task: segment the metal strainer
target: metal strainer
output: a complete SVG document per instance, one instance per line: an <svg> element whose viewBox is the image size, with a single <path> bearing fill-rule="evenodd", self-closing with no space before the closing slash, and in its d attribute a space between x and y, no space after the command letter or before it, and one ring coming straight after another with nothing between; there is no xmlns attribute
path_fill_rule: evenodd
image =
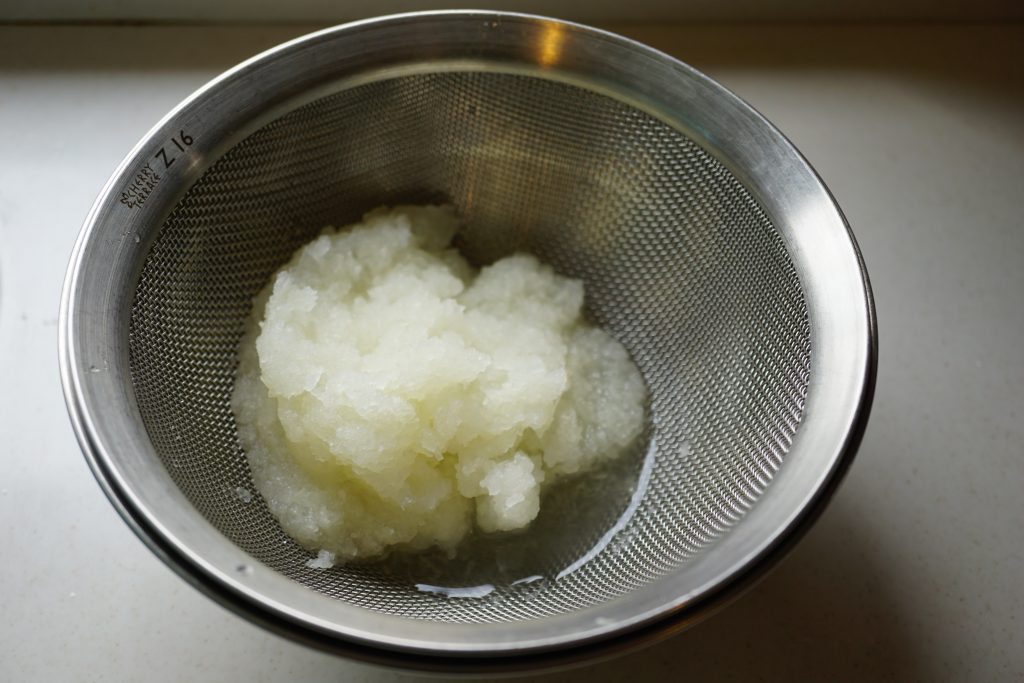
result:
<svg viewBox="0 0 1024 683"><path fill-rule="evenodd" d="M74 251L62 301L61 360L65 391L75 429L98 479L124 518L156 553L194 585L261 624L315 646L393 665L440 669L513 668L582 658L668 633L692 622L757 574L814 518L849 462L866 420L875 373L874 321L868 284L852 236L828 192L796 150L756 112L711 80L661 53L608 33L542 18L501 13L438 12L360 22L310 35L258 56L207 85L160 122L118 168L90 214ZM585 283L589 313L628 347L650 387L650 421L639 458L604 476L639 482L634 493L588 506L561 494L540 523L548 548L526 547L544 580L499 586L484 599L445 597L374 565L323 570L306 567L311 554L284 535L253 487L229 406L238 343L253 296L294 250L328 224L343 225L379 204L452 202L465 223L459 246L478 264L524 249Z"/></svg>

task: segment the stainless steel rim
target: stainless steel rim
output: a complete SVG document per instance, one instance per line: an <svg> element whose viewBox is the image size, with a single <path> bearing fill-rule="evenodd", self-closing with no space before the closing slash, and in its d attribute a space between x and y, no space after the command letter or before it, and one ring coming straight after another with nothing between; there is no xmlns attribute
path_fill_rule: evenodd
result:
<svg viewBox="0 0 1024 683"><path fill-rule="evenodd" d="M60 328L60 367L65 396L76 435L101 486L125 520L150 548L188 581L230 608L283 634L315 646L374 661L423 668L513 668L587 657L675 632L707 614L766 569L805 530L828 499L851 460L865 428L873 392L877 351L873 299L860 255L843 215L812 168L777 130L744 102L692 68L636 42L588 27L527 15L490 12L427 12L358 22L318 32L274 48L236 67L200 89L155 126L118 167L91 210L74 249L62 294ZM812 371L806 412L791 451L814 455L793 459L738 528L720 541L720 547L739 558L726 573L704 566L703 557L689 567L689 590L681 590L671 576L631 595L628 616L616 611L618 602L540 621L525 639L514 625L436 625L428 634L402 620L329 600L267 570L223 539L166 480L117 455L151 450L127 381L127 332L110 324L131 302L139 252L147 249L154 232L142 233L139 226L161 224L167 209L227 147L274 116L341 86L439 66L454 69L481 69L540 74L611 94L679 128L719 158L747 187L754 187L744 168L762 172L756 199L776 220L805 290L812 323ZM121 204L121 191L183 130L193 142L138 209ZM558 42L557 74L544 55L554 35Z"/></svg>

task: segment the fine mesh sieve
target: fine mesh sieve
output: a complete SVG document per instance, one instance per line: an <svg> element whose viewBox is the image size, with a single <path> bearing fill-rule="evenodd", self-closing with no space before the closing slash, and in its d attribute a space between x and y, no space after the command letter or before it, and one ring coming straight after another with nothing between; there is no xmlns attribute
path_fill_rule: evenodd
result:
<svg viewBox="0 0 1024 683"><path fill-rule="evenodd" d="M62 313L62 368L73 421L100 481L130 524L173 566L227 604L277 630L328 649L409 666L483 668L578 656L696 615L763 564L808 521L835 483L866 420L874 369L873 322L866 279L842 216L806 163L762 118L711 81L665 56L621 38L570 24L519 15L457 12L409 15L350 25L301 39L252 60L203 89L162 122L122 165L94 208L72 259ZM649 423L635 458L597 476L640 485L609 499L578 483L546 499L540 520L544 548L519 540L542 579L525 588L501 582L485 599L459 599L417 589L416 582L376 564L317 569L305 565L311 554L286 537L253 486L229 405L238 345L253 297L296 248L328 225L344 225L380 204L451 202L463 223L458 246L478 265L524 250L585 283L588 314L629 348L650 390Z"/></svg>

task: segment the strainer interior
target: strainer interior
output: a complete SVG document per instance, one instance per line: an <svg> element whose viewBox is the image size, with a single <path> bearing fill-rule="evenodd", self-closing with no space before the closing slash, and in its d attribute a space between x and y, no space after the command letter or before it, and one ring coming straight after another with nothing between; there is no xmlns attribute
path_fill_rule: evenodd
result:
<svg viewBox="0 0 1024 683"><path fill-rule="evenodd" d="M372 82L318 99L269 123L224 154L183 196L164 224L144 264L132 309L130 347L133 386L148 433L172 480L213 525L260 562L322 593L367 608L405 617L444 621L495 622L559 614L612 599L678 569L741 519L779 469L800 420L808 380L810 343L807 313L798 278L775 227L729 170L683 134L621 100L536 76L458 71L411 75ZM311 554L287 538L256 493L236 439L230 401L238 344L253 297L295 248L327 225L345 225L376 205L444 200L455 205L465 224L459 244L480 265L518 250L530 251L565 274L584 279L589 313L630 349L650 389L650 429L637 457L595 478L582 477L546 498L540 528L510 539L473 539L489 548L495 564L469 573L463 561L393 572L384 565L315 569L305 566ZM568 575L555 578L589 553L625 511L643 458L652 460L635 508L603 549ZM417 584L458 586L495 585L486 599L455 599L417 589ZM515 579L544 578L514 585Z"/></svg>

